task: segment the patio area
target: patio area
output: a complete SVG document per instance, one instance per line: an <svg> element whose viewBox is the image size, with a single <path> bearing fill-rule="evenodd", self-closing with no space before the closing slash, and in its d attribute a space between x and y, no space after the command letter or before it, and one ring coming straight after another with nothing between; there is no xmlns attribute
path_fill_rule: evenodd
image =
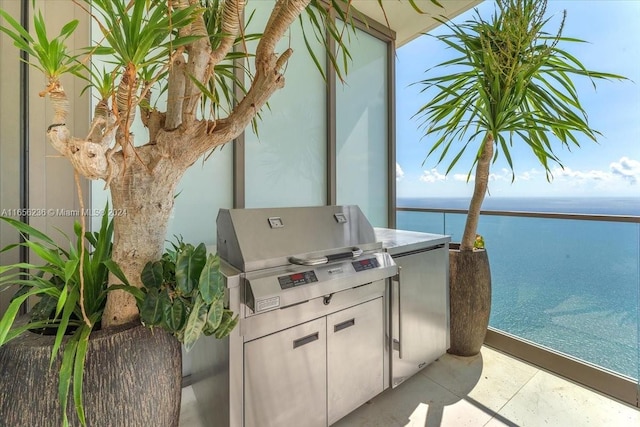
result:
<svg viewBox="0 0 640 427"><path fill-rule="evenodd" d="M573 426L587 426L620 427L640 425L640 410L619 402L485 346L476 358L460 358L449 355L444 356L394 390L387 390L334 425L334 427L363 427L434 426L459 427L494 426ZM191 388L187 387L183 391L180 427L226 427L222 426L208 426L201 422L197 412L195 398Z"/></svg>

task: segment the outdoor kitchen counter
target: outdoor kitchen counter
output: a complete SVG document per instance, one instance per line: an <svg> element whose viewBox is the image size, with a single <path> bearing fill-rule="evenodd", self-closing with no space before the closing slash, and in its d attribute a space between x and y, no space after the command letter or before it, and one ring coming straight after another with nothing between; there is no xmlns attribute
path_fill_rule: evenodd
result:
<svg viewBox="0 0 640 427"><path fill-rule="evenodd" d="M450 343L449 302L449 254L448 247L451 237L446 235L382 228L374 228L376 239L392 257L399 269L399 274L389 282L390 339L393 344L391 352L391 387L396 387L447 352ZM405 353L400 357L400 349Z"/></svg>
<svg viewBox="0 0 640 427"><path fill-rule="evenodd" d="M374 228L376 239L382 243L385 250L392 256L400 253L404 253L423 249L443 244L450 242L451 236L436 234L403 230L383 228Z"/></svg>

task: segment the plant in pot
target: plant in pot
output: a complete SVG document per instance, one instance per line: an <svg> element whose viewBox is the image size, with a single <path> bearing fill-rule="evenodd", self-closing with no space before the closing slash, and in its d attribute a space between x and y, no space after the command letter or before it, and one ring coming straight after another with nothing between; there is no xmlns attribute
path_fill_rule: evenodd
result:
<svg viewBox="0 0 640 427"><path fill-rule="evenodd" d="M24 242L3 248L1 252L26 247L43 260L44 264L20 263L0 267L0 291L13 286L19 286L7 310L0 319L0 385L4 395L0 405L0 417L5 425L100 425L106 418L119 425L137 420L126 409L113 416L111 407L130 389L133 382L148 389L143 397L171 410L146 411L164 424L163 413L171 417L178 416L180 376L153 376L154 371L181 371L181 350L175 343L181 342L189 350L201 334L224 338L235 326L237 319L224 305L224 287L219 272L219 259L213 255L207 256L203 243L196 248L182 242L164 255L162 261L147 264L142 274L143 289L120 284L109 286L109 272L128 283L120 268L111 260L113 225L106 208L98 232L84 232L79 222L75 223L76 244L65 249L48 236L28 225L10 218L0 217L22 235ZM144 326L151 327L158 326L170 333L153 332L143 327L121 328L107 332L101 330L101 321L108 293L116 289L129 291L136 297ZM126 377L117 371L105 391L95 388L109 376L103 371L114 366L112 359L117 360L133 339L139 348L134 351L153 368L130 373ZM28 298L41 297L26 316L17 316L20 307ZM140 405L132 405L133 411L141 411ZM91 409L85 416L85 402ZM20 372L21 379L16 381L16 372ZM85 380L90 387L82 387Z"/></svg>
<svg viewBox="0 0 640 427"><path fill-rule="evenodd" d="M590 79L625 79L621 76L587 69L562 46L582 41L562 36L566 10L556 30L550 33L546 31L551 19L546 14L547 1L543 0L496 0L494 14L487 20L476 9L472 19L460 23L442 22L451 32L435 37L457 55L429 70L451 69L450 73L433 76L418 82L430 95L430 100L416 113L425 137L436 137L426 157L438 154L438 165L452 154L447 173L455 167L466 152L470 152L472 160L468 177L475 171L474 187L460 244L450 252L451 353L463 356L476 355L480 350L488 326L491 302L491 279L487 250L474 248L481 208L489 183L490 165L503 155L515 176L511 147L517 144L528 146L547 173L547 180L551 179L551 165L563 166L557 154L558 148L580 147L581 138L594 141L599 133L591 128L572 79L578 77Z"/></svg>
<svg viewBox="0 0 640 427"><path fill-rule="evenodd" d="M285 47L280 51L275 47L302 13L309 16L304 37L316 37L323 45L334 68L349 60L340 21L351 24L355 9L350 7L351 0L302 0L276 1L262 33L252 35L246 31L245 0L78 0L73 2L102 31L95 45L72 52L65 45L79 23L74 20L67 22L56 36L51 36L44 18L37 11L33 13L33 35L8 13L0 10L0 28L28 58L28 63L43 73L47 83L40 95L48 98L54 114L46 131L50 144L72 164L77 176L106 182L116 214L113 221L113 245L108 265L121 267L110 269L109 286L100 320L103 333L132 330L131 325L139 325L141 310L145 321L154 326L159 317L158 307L163 307L163 321L173 335L188 341L193 334L179 331L189 323L192 312L205 333L214 332L209 322L227 331L234 323L224 309L220 318L217 286L209 295L189 293L194 284L181 281L179 265L183 257L201 257L201 249L178 245L174 250L182 255L163 255L168 224L174 204L176 186L187 169L202 158L241 135L276 91L284 86L284 70L293 50ZM112 348L111 356L99 360L108 364L103 375L92 380L104 389L110 389L117 379L150 367L153 373L146 376L157 382L165 381L175 388L169 399L180 404L179 340L166 344L156 343L154 349L172 348L171 352L156 356L164 368L152 366L142 350L149 344L128 333ZM113 409L113 415L102 415L112 425L177 425L176 407L153 399L149 392L155 387L145 382L138 389L132 380L123 391L102 405ZM86 80L98 98L87 135L74 135L71 113L74 100L68 98L61 80L62 76ZM145 141L137 140L132 128L137 116L146 129ZM106 55L107 70L98 70L91 65L92 57ZM50 411L40 411L40 421L23 425L50 425ZM94 326L97 319L79 317L82 332ZM88 304L91 297L79 286L77 300ZM69 287L58 296L58 306L71 295ZM255 49L247 53L247 40L258 40ZM215 267L214 261L206 260L201 273ZM168 273L175 262L175 287ZM82 345L91 345L92 335L83 336ZM320 61L309 48L312 59L321 70ZM36 230L28 229L26 235L41 237ZM55 274L66 280L67 269ZM254 61L254 71L250 71L246 61ZM50 246L50 250L59 254L62 248ZM156 415L166 405L165 417ZM185 304L182 298L189 298L193 305ZM15 338L18 329L6 335ZM163 335L155 329L152 337ZM407 0L417 10L415 0Z"/></svg>

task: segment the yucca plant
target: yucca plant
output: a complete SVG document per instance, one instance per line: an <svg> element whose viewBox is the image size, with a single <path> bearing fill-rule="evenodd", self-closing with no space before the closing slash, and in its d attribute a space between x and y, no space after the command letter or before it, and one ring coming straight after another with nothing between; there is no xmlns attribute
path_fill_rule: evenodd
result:
<svg viewBox="0 0 640 427"><path fill-rule="evenodd" d="M594 80L625 78L614 74L589 70L564 47L582 40L563 36L566 10L555 32L546 32L552 18L546 15L546 0L496 0L495 11L489 19L484 19L476 9L473 18L459 24L441 21L451 32L436 37L445 46L456 52L456 57L439 64L427 71L429 75L438 70L452 69L451 73L434 76L417 82L431 98L417 113L425 139L435 138L427 157L439 153L438 164L451 157L446 172L450 172L458 163L464 153L470 151L473 155L468 177L475 171L474 189L459 250L473 250L481 207L487 190L491 164L502 154L515 177L511 148L516 144L528 146L551 179L551 165L563 165L556 153L560 147L577 148L585 140L595 142L599 132L590 127L585 109L581 104L573 78L582 78Z"/></svg>
<svg viewBox="0 0 640 427"><path fill-rule="evenodd" d="M617 75L589 70L563 46L582 41L562 36L567 12L564 12L556 31L549 33L546 29L552 19L546 15L547 2L543 0L496 0L494 14L485 20L476 9L473 18L461 23L441 22L452 32L435 37L458 55L427 71L452 69L451 73L438 75L418 82L432 98L417 112L426 139L434 138L427 157L439 153L437 164L452 156L446 171L450 172L468 150L472 157L468 175L469 180L475 168L474 188L459 249L450 252L450 353L471 357L479 352L484 341L490 317L491 303L491 277L488 255L482 238L477 232L482 203L487 192L491 165L502 153L515 177L511 148L516 144L527 146L551 179L551 164L563 165L556 154L559 147L578 148L583 140L595 141L599 133L589 126L586 112L579 99L573 78L602 79L623 79Z"/></svg>

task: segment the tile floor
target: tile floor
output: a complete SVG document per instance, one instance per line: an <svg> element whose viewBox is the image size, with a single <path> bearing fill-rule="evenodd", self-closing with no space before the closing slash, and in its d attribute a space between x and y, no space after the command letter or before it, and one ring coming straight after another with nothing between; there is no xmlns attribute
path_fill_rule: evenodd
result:
<svg viewBox="0 0 640 427"><path fill-rule="evenodd" d="M444 356L394 390L387 390L338 422L332 427L472 427L481 426L580 427L584 426L613 427L640 427L640 411L636 408L626 405L494 350L484 346L480 355L472 358L460 358L449 355ZM205 426L198 417L195 398L190 387L183 389L183 397L180 427L227 427L225 426Z"/></svg>

